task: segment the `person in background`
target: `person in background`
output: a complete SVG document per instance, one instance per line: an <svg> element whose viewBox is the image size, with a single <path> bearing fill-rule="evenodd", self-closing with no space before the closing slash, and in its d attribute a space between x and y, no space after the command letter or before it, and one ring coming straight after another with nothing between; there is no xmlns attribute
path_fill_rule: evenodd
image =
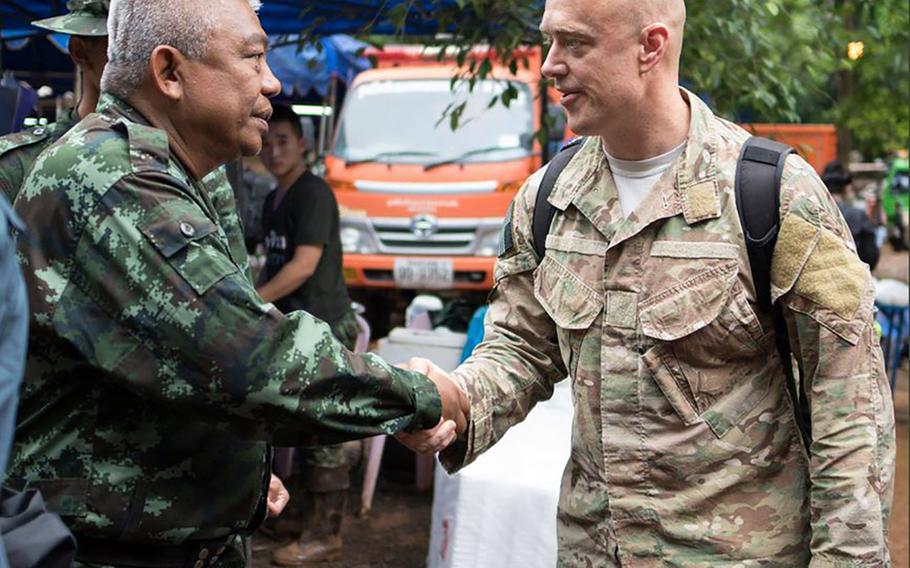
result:
<svg viewBox="0 0 910 568"><path fill-rule="evenodd" d="M877 236L877 226L871 219L867 208L860 208L855 205L856 197L852 175L837 159L826 165L821 177L825 185L837 204L851 232L859 258L870 267L870 270L874 270L880 258L880 248Z"/></svg>
<svg viewBox="0 0 910 568"><path fill-rule="evenodd" d="M106 21L110 0L72 0L68 3L69 13L31 23L35 26L56 33L69 35L69 53L76 67L81 85L81 98L75 107L59 117L55 123L8 135L0 138L0 191L5 194L10 203L14 201L28 172L38 155L84 118L94 111L100 95L100 81L107 59L107 38Z"/></svg>
<svg viewBox="0 0 910 568"><path fill-rule="evenodd" d="M335 337L349 349L353 349L360 330L353 311L342 273L342 253L339 231L339 210L333 193L324 180L309 171L305 158L307 146L299 117L288 106L274 105L268 132L263 138L262 162L278 182L277 189L267 196L263 207L262 220L266 261L258 291L264 301L272 302L284 313L303 310L328 323ZM302 531L298 538L273 553L273 563L286 566L296 566L319 561L338 560L342 551L341 531L349 482L349 468L342 445L300 449L299 454L302 466L304 499Z"/></svg>

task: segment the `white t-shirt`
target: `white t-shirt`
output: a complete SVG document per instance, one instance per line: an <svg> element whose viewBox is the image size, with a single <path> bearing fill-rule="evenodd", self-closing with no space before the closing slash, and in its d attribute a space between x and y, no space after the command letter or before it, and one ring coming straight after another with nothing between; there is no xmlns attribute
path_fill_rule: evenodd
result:
<svg viewBox="0 0 910 568"><path fill-rule="evenodd" d="M608 161L618 192L621 206L623 213L626 218L634 211L661 176L682 153L685 147L685 141L667 153L643 160L635 161L624 160L613 157L604 148L604 153Z"/></svg>

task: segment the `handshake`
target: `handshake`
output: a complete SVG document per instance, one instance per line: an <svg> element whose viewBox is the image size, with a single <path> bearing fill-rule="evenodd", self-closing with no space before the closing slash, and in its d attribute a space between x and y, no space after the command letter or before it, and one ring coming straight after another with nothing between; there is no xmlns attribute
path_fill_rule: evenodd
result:
<svg viewBox="0 0 910 568"><path fill-rule="evenodd" d="M439 423L432 429L411 433L399 432L395 436L398 441L413 451L420 454L432 454L443 450L454 442L467 428L470 415L470 404L464 391L450 378L448 374L429 360L420 358L413 358L406 364L399 364L398 367L420 373L427 376L436 386L442 403L442 416Z"/></svg>

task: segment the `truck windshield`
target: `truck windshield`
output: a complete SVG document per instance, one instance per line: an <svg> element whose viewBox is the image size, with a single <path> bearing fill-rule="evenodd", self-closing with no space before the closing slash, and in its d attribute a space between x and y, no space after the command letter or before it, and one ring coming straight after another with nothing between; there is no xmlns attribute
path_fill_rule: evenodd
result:
<svg viewBox="0 0 910 568"><path fill-rule="evenodd" d="M488 80L478 81L472 93L465 84L451 91L448 79L428 80L380 80L363 83L351 90L347 96L339 124L333 154L349 163L376 161L386 163L431 164L443 161L450 163L472 163L517 159L530 155L532 150L533 120L532 96L527 84L512 82L519 92L508 108L498 101L491 107L489 103L493 96L500 94L508 87L505 81ZM448 118L441 119L446 108L459 106L462 102L467 102L458 127L453 133Z"/></svg>

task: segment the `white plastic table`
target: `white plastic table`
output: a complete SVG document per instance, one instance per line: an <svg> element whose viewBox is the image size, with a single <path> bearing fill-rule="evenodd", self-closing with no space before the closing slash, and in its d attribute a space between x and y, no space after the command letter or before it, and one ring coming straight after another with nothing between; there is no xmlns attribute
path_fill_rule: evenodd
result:
<svg viewBox="0 0 910 568"><path fill-rule="evenodd" d="M510 429L500 441L468 467L452 476L447 475L442 467L436 467L431 534L427 563L428 568L552 568L556 566L556 512L562 474L570 453L573 408L569 380L557 384L552 399L538 404L524 421Z"/></svg>

